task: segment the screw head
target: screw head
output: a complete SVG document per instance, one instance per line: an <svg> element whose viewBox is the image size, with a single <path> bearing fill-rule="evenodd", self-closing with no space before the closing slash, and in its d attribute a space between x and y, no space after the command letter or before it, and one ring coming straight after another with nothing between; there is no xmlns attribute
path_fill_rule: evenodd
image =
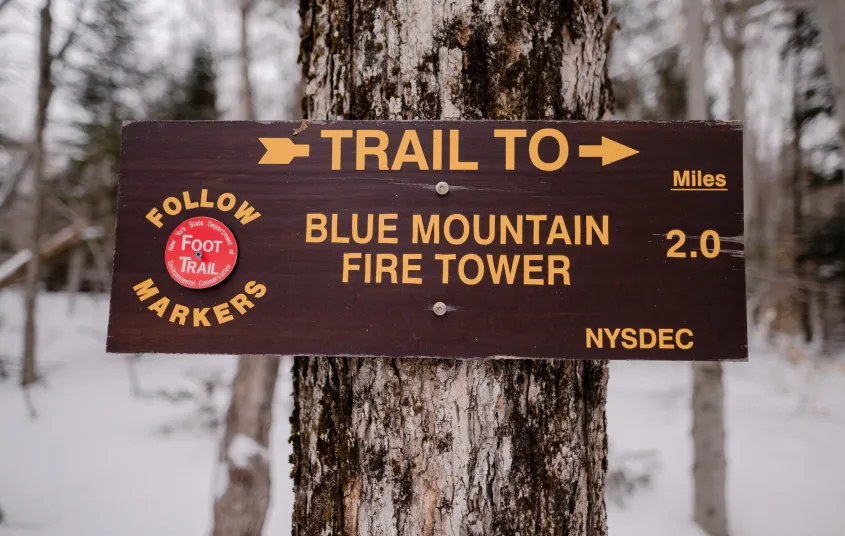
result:
<svg viewBox="0 0 845 536"><path fill-rule="evenodd" d="M194 257L198 259L202 258L203 255L201 251L195 251L194 253Z"/></svg>
<svg viewBox="0 0 845 536"><path fill-rule="evenodd" d="M438 194L442 196L448 194L450 188L448 184L444 181L441 181L436 184L435 189Z"/></svg>
<svg viewBox="0 0 845 536"><path fill-rule="evenodd" d="M434 314L438 316L443 316L446 314L447 310L446 304L442 302L438 302L434 304L433 309Z"/></svg>

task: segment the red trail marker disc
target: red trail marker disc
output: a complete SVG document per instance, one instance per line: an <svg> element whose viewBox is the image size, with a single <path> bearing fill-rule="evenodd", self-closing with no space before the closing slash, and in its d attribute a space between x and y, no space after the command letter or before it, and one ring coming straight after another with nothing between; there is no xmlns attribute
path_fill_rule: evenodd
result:
<svg viewBox="0 0 845 536"><path fill-rule="evenodd" d="M178 225L172 232L167 242L165 253L165 263L169 274L176 282L185 287L193 289L202 289L217 285L230 275L237 261L238 251L237 241L229 228L221 222L213 218L201 216L191 218Z"/></svg>

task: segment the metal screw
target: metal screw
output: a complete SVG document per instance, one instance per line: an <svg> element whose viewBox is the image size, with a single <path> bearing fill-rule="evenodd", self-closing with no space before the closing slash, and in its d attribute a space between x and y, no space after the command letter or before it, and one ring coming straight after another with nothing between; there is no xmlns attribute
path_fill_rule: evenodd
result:
<svg viewBox="0 0 845 536"><path fill-rule="evenodd" d="M194 255L195 257L195 258L199 259L203 256L201 251L195 251Z"/></svg>
<svg viewBox="0 0 845 536"><path fill-rule="evenodd" d="M434 314L438 316L443 316L446 314L447 310L446 304L442 302L438 302L434 304L433 309Z"/></svg>
<svg viewBox="0 0 845 536"><path fill-rule="evenodd" d="M443 181L436 183L435 189L438 194L442 196L448 194L450 188L448 184L444 181Z"/></svg>

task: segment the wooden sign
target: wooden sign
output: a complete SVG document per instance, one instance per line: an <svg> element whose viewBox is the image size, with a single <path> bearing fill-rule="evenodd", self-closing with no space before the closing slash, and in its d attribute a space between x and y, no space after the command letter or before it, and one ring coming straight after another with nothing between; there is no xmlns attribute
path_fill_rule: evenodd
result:
<svg viewBox="0 0 845 536"><path fill-rule="evenodd" d="M113 282L107 348L113 352L286 354L471 358L497 357L607 359L736 360L747 359L743 225L742 137L739 123L689 122L347 122L294 122L135 122L124 127Z"/></svg>

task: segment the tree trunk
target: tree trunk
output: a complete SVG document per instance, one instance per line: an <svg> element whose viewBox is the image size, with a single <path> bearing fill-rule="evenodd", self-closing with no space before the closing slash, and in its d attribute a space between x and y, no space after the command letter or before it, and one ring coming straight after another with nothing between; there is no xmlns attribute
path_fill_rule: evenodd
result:
<svg viewBox="0 0 845 536"><path fill-rule="evenodd" d="M540 360L452 360L297 357L294 366L294 408L292 430L295 494L293 533L302 536L322 534L424 535L443 534L563 534L569 536L601 536L607 533L604 493L607 447L605 414L607 362ZM305 85L304 116L310 119L539 119L550 118L595 119L609 117L612 101L606 63L614 22L606 1L539 1L528 4L506 0L456 3L314 0L301 3L302 29L301 59Z"/></svg>
<svg viewBox="0 0 845 536"><path fill-rule="evenodd" d="M724 424L724 394L721 362L699 362L693 364L692 424L694 493L693 520L712 536L727 536L725 429ZM688 118L698 120L707 119L706 81L704 59L705 41L702 0L686 0L687 22L687 39L689 50L687 105ZM736 105L740 95L744 95L742 87L735 87L732 96L732 105ZM737 83L742 84L741 76Z"/></svg>
<svg viewBox="0 0 845 536"><path fill-rule="evenodd" d="M834 101L834 107L839 127L838 131L842 151L845 153L845 35L842 30L845 25L845 6L841 0L815 0L814 12L818 21L825 58L825 63L830 81L833 86Z"/></svg>
<svg viewBox="0 0 845 536"><path fill-rule="evenodd" d="M48 109L53 90L52 73L52 64L53 58L50 48L52 32L51 1L47 0L40 13L41 24L39 38L39 80L37 94L37 109L34 130L32 187L30 216L31 222L29 241L29 248L32 253L28 266L25 280L24 295L25 316L21 384L25 386L37 382L37 373L35 353L36 337L36 306L40 268L40 239L43 197L42 186L44 178L45 160L44 135L46 127Z"/></svg>
<svg viewBox="0 0 845 536"><path fill-rule="evenodd" d="M256 120L256 112L254 102L254 94L250 76L251 62L251 54L248 31L249 27L248 19L253 7L255 0L240 0L240 47L239 51L240 57L241 89L241 102L243 109L243 119L250 120Z"/></svg>
<svg viewBox="0 0 845 536"><path fill-rule="evenodd" d="M226 420L226 430L220 447L217 490L215 499L213 536L261 536L270 499L270 483L269 434L272 422L272 410L280 356L241 356L239 360L233 387L232 397Z"/></svg>

